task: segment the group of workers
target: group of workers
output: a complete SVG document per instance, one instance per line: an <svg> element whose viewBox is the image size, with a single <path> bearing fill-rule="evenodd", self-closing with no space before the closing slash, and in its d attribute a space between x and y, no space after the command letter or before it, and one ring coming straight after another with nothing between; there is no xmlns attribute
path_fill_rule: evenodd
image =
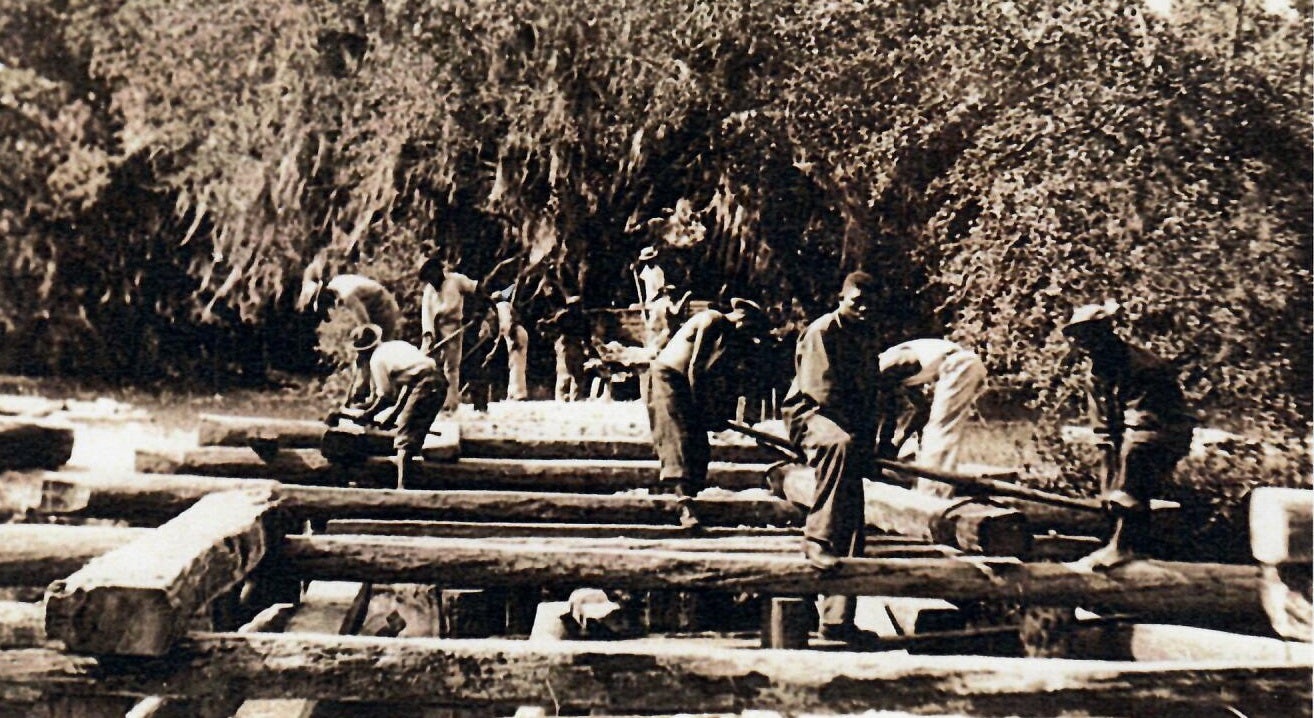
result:
<svg viewBox="0 0 1314 718"><path fill-rule="evenodd" d="M881 289L873 275L858 270L844 278L836 307L807 324L796 340L791 382L781 407L789 441L816 471L816 491L804 525L803 554L812 566L823 572L864 553L864 478L877 478L882 470L877 460L898 458L916 434L915 463L926 468L954 472L974 402L986 386L986 369L976 353L944 338L916 338L889 346L873 322ZM430 258L419 269L423 286L420 345L398 338L400 311L391 294L376 282L357 275L340 275L325 283L312 265L302 304L338 303L360 319L351 336L359 378L337 415L368 426L390 407L384 428L396 427L397 487L405 487L431 425L439 413L459 405L465 297L480 296L496 306L498 341L509 347L509 398L525 398L524 370L528 331L515 320L512 291L485 293L478 282ZM727 312L709 307L679 322L688 294L676 301L652 256L639 256L645 272L635 272L643 306L649 362L641 381L660 469L657 489L677 496L681 524L694 530L700 524L691 498L706 486L710 454L709 433L729 428L747 378L742 371L770 334L771 322L759 303L744 297L731 298ZM1108 568L1150 548L1150 502L1167 476L1188 452L1195 423L1171 364L1121 338L1112 327L1121 306L1107 302L1078 307L1061 329L1072 348L1090 358L1088 399L1105 454L1101 497L1116 519L1111 540L1077 564L1086 569ZM571 297L538 327L558 333L556 398L575 398L583 388L580 368L592 332L578 297ZM855 640L853 598L830 595L821 604L821 634L829 639ZM955 491L949 484L920 479L917 489L946 497Z"/></svg>
<svg viewBox="0 0 1314 718"><path fill-rule="evenodd" d="M915 463L928 468L954 471L971 407L985 387L986 370L976 353L942 338L918 338L885 347L872 322L879 289L876 279L863 271L846 276L836 308L812 321L798 338L794 356L794 376L782 405L789 440L816 471L816 488L804 528L803 555L819 571L833 570L844 558L864 555L864 479L880 476L879 458L894 459L909 436L920 434ZM1151 549L1150 502L1179 460L1188 453L1195 424L1171 364L1122 339L1113 329L1118 303L1079 306L1062 329L1074 349L1090 357L1089 395L1093 419L1107 451L1101 496L1117 520L1110 542L1075 564L1083 570L1105 569ZM757 303L736 297L728 314L704 310L679 328L649 366L647 402L662 483L682 501L681 524L699 525L688 499L705 485L710 454L707 433L725 428L734 410L726 392L736 355L750 350L769 325ZM854 623L855 604L851 596L827 596L821 602L821 636L844 641L863 640ZM922 479L918 489L938 495L953 495L951 485Z"/></svg>

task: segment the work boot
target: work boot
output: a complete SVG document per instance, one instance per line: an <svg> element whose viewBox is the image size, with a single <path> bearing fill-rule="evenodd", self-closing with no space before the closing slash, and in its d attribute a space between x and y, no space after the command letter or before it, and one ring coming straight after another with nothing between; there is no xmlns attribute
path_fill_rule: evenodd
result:
<svg viewBox="0 0 1314 718"><path fill-rule="evenodd" d="M684 529L692 531L701 529L701 522L693 508L692 501L692 495L698 492L692 488L689 482L680 479L672 484L672 493L676 498L679 509L679 524Z"/></svg>
<svg viewBox="0 0 1314 718"><path fill-rule="evenodd" d="M840 557L831 552L827 547L816 541L805 539L803 548L804 556L812 567L820 571L827 571L832 570L840 564Z"/></svg>

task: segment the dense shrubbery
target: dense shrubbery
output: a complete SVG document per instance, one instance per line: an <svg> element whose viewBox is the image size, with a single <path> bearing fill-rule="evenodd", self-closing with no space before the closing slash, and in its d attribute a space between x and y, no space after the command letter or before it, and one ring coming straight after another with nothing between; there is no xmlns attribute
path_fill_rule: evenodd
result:
<svg viewBox="0 0 1314 718"><path fill-rule="evenodd" d="M527 297L547 278L599 305L631 300L625 266L647 237L631 229L684 197L704 213L710 231L685 257L705 299L742 290L775 302L797 294L812 311L829 304L843 270L875 268L888 280L891 335L945 331L980 348L1007 398L1054 410L1069 404L1072 372L1053 327L1074 304L1115 295L1125 301L1134 336L1182 363L1189 390L1219 423L1303 435L1309 431L1311 170L1307 2L1295 19L1265 14L1250 4L1182 9L1169 21L1126 1L808 2L705 3L670 0L602 0L584 5L507 0L209 0L182 5L164 0L1 0L0 35L22 39L0 50L0 326L6 330L0 361L30 369L117 372L229 362L228 344L305 356L312 336L289 310L303 267L319 253L338 269L363 265L415 306L414 260L437 246L479 276L511 257L500 277L520 273Z"/></svg>

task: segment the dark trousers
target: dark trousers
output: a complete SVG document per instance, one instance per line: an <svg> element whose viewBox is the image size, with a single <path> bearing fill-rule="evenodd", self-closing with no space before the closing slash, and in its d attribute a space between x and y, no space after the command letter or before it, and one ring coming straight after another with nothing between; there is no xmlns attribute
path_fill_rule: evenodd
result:
<svg viewBox="0 0 1314 718"><path fill-rule="evenodd" d="M403 405L397 411L397 426L394 447L399 451L404 451L411 456L418 456L422 451L425 439L443 405L447 390L446 382L438 372L434 372L417 378L410 386L410 390Z"/></svg>
<svg viewBox="0 0 1314 718"><path fill-rule="evenodd" d="M694 401L691 389L684 375L668 367L653 363L647 373L647 406L655 451L660 463L659 483L683 480L695 492L705 486L710 453L710 446L703 413Z"/></svg>
<svg viewBox="0 0 1314 718"><path fill-rule="evenodd" d="M865 546L864 494L863 479L873 465L873 442L858 440L829 418L815 413L801 419L790 418L789 427L792 440L802 447L816 474L816 489L804 529L805 540L818 543L837 556L862 556ZM853 596L827 596L822 600L821 621L822 627L852 625L855 608Z"/></svg>
<svg viewBox="0 0 1314 718"><path fill-rule="evenodd" d="M1103 491L1106 495L1113 491L1123 491L1135 498L1143 507L1124 516L1123 527L1128 547L1135 551L1145 553L1153 549L1154 539L1150 529L1150 501L1158 495L1163 484L1171 475L1179 461L1189 453L1192 435L1190 426L1159 431L1126 431L1114 471L1106 470Z"/></svg>

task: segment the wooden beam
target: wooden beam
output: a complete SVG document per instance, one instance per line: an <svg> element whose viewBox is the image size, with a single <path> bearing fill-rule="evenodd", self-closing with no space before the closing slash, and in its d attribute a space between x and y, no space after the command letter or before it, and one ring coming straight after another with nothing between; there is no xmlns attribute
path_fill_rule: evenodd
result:
<svg viewBox="0 0 1314 718"><path fill-rule="evenodd" d="M98 557L66 579L51 584L46 593L46 631L51 637L63 640L70 650L91 653L146 656L162 656L185 631L189 620L196 611L241 580L264 557L268 541L265 523L269 520L273 504L270 491L252 490L209 495L173 520L126 545Z"/></svg>
<svg viewBox="0 0 1314 718"><path fill-rule="evenodd" d="M515 459L619 459L640 460L654 458L652 447L648 435L600 438L563 435L559 437L525 436L502 424L475 421L462 423L460 455L464 457ZM198 443L202 446L248 447L262 441L275 443L282 448L319 448L325 425L318 421L202 414L198 429ZM775 460L774 454L750 442L712 437L712 456L715 461L741 463L768 463Z"/></svg>
<svg viewBox="0 0 1314 718"><path fill-rule="evenodd" d="M335 519L328 522L325 533L340 534L419 536L450 538L506 538L525 537L667 539L698 538L730 538L734 537L775 539L787 537L802 538L799 528L742 526L734 527L702 527L692 531L679 526L643 524L602 524L526 523L401 520Z"/></svg>
<svg viewBox="0 0 1314 718"><path fill-rule="evenodd" d="M1189 661L1314 662L1314 644L1188 626L1115 622L1084 626L1080 622L1071 628L1074 632L1072 651L1077 655L1112 660L1161 661Z"/></svg>
<svg viewBox="0 0 1314 718"><path fill-rule="evenodd" d="M53 580L65 577L82 568L88 561L118 548L144 534L148 530L106 526L67 526L44 524L2 524L0 528L0 586L43 586Z"/></svg>
<svg viewBox="0 0 1314 718"><path fill-rule="evenodd" d="M270 489L279 501L279 512L300 519L366 518L371 519L513 521L582 523L677 524L680 509L675 498L665 495L584 495L569 493L492 491L406 491L286 485L261 481L256 486ZM42 492L52 497L42 503L60 509L51 513L92 518L131 518L176 515L206 494L248 486L251 480L188 476L149 475L100 476L52 473L44 476ZM726 495L695 498L693 504L706 526L787 525L798 522L802 515L795 506L764 494Z"/></svg>
<svg viewBox="0 0 1314 718"><path fill-rule="evenodd" d="M397 639L263 634L200 634L183 641L171 655L157 659L119 662L37 648L0 652L0 699L42 690L57 694L157 694L184 697L237 694L253 698L313 697L330 700L363 700L475 706L542 705L570 711L726 711L759 710L856 712L877 706L885 710L938 711L992 715L1051 716L1062 713L1192 715L1203 705L1228 705L1248 715L1300 715L1311 701L1310 663L1242 663L1238 662L1128 663L1094 661L843 653L793 650L700 648L649 643L645 645L504 640Z"/></svg>
<svg viewBox="0 0 1314 718"><path fill-rule="evenodd" d="M43 469L55 469L66 463L71 456L74 443L74 432L72 426L58 422L0 417L0 470Z"/></svg>
<svg viewBox="0 0 1314 718"><path fill-rule="evenodd" d="M813 570L801 556L650 551L619 552L613 549L561 549L551 546L516 546L479 540L348 536L287 537L281 554L289 571L318 578L378 582L448 583L454 575L469 587L528 585L593 586L639 590L670 589L707 589L783 595L828 594L927 597L950 601L1007 600L1026 603L1079 606L1098 611L1171 617L1185 623L1221 614L1259 616L1260 569L1251 566L1143 561L1133 561L1106 572L1086 572L1065 564L1020 562L1012 559L927 558L915 559L848 559L828 573Z"/></svg>
<svg viewBox="0 0 1314 718"><path fill-rule="evenodd" d="M947 545L968 551L1000 556L1025 556L1030 549L1031 533L1025 516L1018 511L980 503L965 503L962 499L944 498L873 481L864 481L864 518L868 527ZM784 497L801 506L811 506L816 490L815 472L812 467L800 465L785 465L776 469L771 481L779 487Z"/></svg>
<svg viewBox="0 0 1314 718"><path fill-rule="evenodd" d="M658 464L652 460L587 461L551 459L507 459L469 458L458 461L419 461L411 487L422 489L518 489L608 493L652 486L657 482ZM317 449L283 449L262 454L253 449L240 447L206 447L181 451L138 450L135 467L139 472L280 480L286 483L339 486L388 487L395 485L396 467L387 457L375 456L345 465L328 461ZM761 488L767 465L714 463L709 468L709 485L734 490Z"/></svg>

